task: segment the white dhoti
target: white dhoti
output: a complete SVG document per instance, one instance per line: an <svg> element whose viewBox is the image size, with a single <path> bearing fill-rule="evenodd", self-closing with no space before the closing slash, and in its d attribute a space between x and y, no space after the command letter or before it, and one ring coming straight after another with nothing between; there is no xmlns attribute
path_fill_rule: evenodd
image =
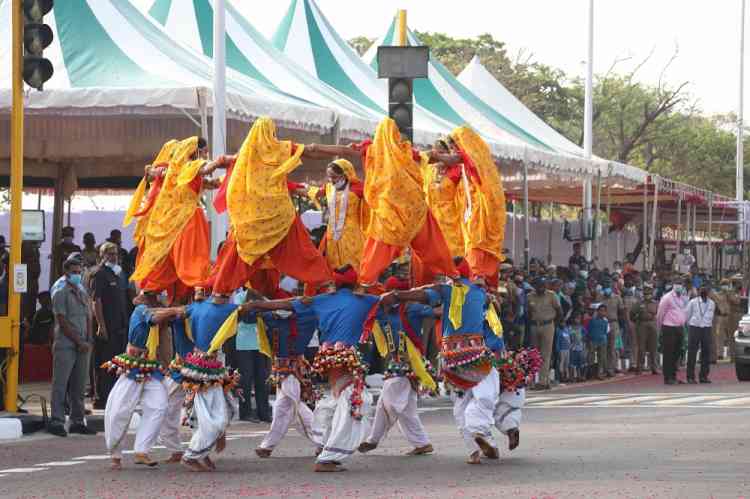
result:
<svg viewBox="0 0 750 499"><path fill-rule="evenodd" d="M159 441L163 445L172 453L182 453L184 450L180 434L181 420L181 412L185 397L185 393L180 383L176 382L170 377L165 377L163 382L167 395L167 404L166 413L159 435Z"/></svg>
<svg viewBox="0 0 750 499"><path fill-rule="evenodd" d="M104 414L105 432L105 442L111 457L121 458L121 450L120 445L126 434L133 414L140 403L142 414L136 433L134 451L139 454L147 454L151 449L157 438L166 413L167 399L166 391L161 381L153 378L138 382L121 374L110 393L106 405Z"/></svg>
<svg viewBox="0 0 750 499"><path fill-rule="evenodd" d="M314 412L313 427L314 435L319 436L323 449L317 459L317 463L342 463L352 455L365 438L369 429L369 414L372 402L372 395L365 389L362 393L361 419L357 420L352 417L350 400L354 387L351 383L335 397L332 391L327 391L324 397L318 401ZM339 379L339 383L345 380Z"/></svg>
<svg viewBox="0 0 750 499"><path fill-rule="evenodd" d="M499 375L493 367L488 374L476 385L459 396L455 392L452 396L454 403L453 413L459 431L470 454L480 450L475 440L476 436L480 436L492 446L497 447L492 435L491 429L495 422L494 414L499 394Z"/></svg>
<svg viewBox="0 0 750 499"><path fill-rule="evenodd" d="M317 447L323 445L321 436L315 436L313 429L313 413L309 407L301 401L301 388L299 380L294 375L287 375L277 389L276 400L273 406L273 418L269 432L259 446L264 449L273 449L286 434L290 426L295 423L299 432L313 443Z"/></svg>
<svg viewBox="0 0 750 499"><path fill-rule="evenodd" d="M396 422L409 443L415 447L423 447L430 443L424 427L417 413L417 393L413 388L408 378L404 377L394 377L385 380L381 394L377 405L372 429L366 441L377 445Z"/></svg>
<svg viewBox="0 0 750 499"><path fill-rule="evenodd" d="M525 403L525 389L521 388L517 391L503 391L500 395L494 413L494 423L498 430L505 434L510 430L520 427L522 416L522 409Z"/></svg>
<svg viewBox="0 0 750 499"><path fill-rule="evenodd" d="M185 459L197 460L202 459L209 454L217 442L224 434L229 425L233 411L228 394L225 393L222 387L213 386L196 394L194 398L192 413L195 420L195 425L190 443L184 455Z"/></svg>

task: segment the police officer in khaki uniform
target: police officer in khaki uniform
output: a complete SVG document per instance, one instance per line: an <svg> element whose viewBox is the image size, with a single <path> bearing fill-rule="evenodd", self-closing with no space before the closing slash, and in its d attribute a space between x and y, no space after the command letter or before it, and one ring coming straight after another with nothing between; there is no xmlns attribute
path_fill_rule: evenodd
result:
<svg viewBox="0 0 750 499"><path fill-rule="evenodd" d="M656 318L658 307L658 301L654 299L654 292L652 286L645 286L643 292L644 297L643 301L636 304L630 312L631 319L635 325L636 336L637 340L639 353L636 367L638 374L642 373L646 351L649 355L649 364L652 374L659 374L657 367L657 354L658 332L656 322Z"/></svg>
<svg viewBox="0 0 750 499"><path fill-rule="evenodd" d="M630 348L630 371L636 371L639 357L643 357L640 353L640 345L636 330L636 325L632 318L632 310L640 303L641 299L638 291L635 287L630 279L626 278L623 291L624 315L624 319L627 329L621 333L628 337Z"/></svg>
<svg viewBox="0 0 750 499"><path fill-rule="evenodd" d="M616 349L617 338L621 335L619 321L620 317L624 317L624 303L622 299L619 295L613 293L611 281L607 287L603 289L604 298L603 302L607 307L607 312L610 330L608 335L607 362L608 371L607 376L611 377L618 371L617 366L618 353Z"/></svg>
<svg viewBox="0 0 750 499"><path fill-rule="evenodd" d="M555 293L546 289L546 283L544 278L536 278L533 283L535 291L527 296L531 339L531 345L539 349L543 362L542 368L539 374L539 383L534 389L550 389L549 378L550 364L555 330L555 326L562 316L561 306Z"/></svg>
<svg viewBox="0 0 750 499"><path fill-rule="evenodd" d="M719 290L711 292L710 297L715 303L716 309L714 316L713 331L713 350L711 353L711 362L716 363L719 358L723 358L723 350L725 335L725 331L728 327L729 312L730 310L728 295L724 290L724 287L731 288L731 282L727 279L722 279Z"/></svg>

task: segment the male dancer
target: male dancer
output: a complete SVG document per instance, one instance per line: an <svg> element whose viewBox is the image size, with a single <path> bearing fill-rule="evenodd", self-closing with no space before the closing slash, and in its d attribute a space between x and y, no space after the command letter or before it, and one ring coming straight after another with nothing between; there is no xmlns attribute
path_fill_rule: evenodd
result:
<svg viewBox="0 0 750 499"><path fill-rule="evenodd" d="M104 417L105 423L105 442L111 457L111 467L115 470L122 469L122 455L120 445L126 434L133 414L139 404L142 408L142 416L136 433L135 446L135 464L155 467L157 462L151 460L148 454L157 438L166 411L167 395L162 380L162 365L156 360L160 327L170 318L158 308L160 304L155 293L143 292L134 300L136 307L130 318L127 350L102 366L118 373L119 377L107 400Z"/></svg>
<svg viewBox="0 0 750 499"><path fill-rule="evenodd" d="M353 292L357 282L357 274L350 265L334 271L336 292L291 301L253 302L252 307L258 310L286 310L301 314L312 311L318 320L321 345L313 364L313 370L319 375L327 378L330 390L315 406L313 428L315 436L323 443L314 468L316 472L328 472L343 471L342 463L352 455L364 438L367 425L364 419L369 411L371 396L364 388L364 367L356 347L369 316L374 317L379 298L371 295L360 295Z"/></svg>
<svg viewBox="0 0 750 499"><path fill-rule="evenodd" d="M457 268L462 276L451 284L437 284L433 286L405 291L397 291L393 294L399 302L412 301L443 307L443 318L442 373L446 382L454 386L454 417L469 453L468 464L480 464L480 452L490 459L497 459L499 455L491 433L491 428L495 423L494 412L499 392L499 376L491 362L491 358L484 341L484 313L486 294L483 281L470 282L470 268L464 259Z"/></svg>
<svg viewBox="0 0 750 499"><path fill-rule="evenodd" d="M437 388L433 380L419 380L417 372L425 373L423 361L424 346L422 342L422 322L424 318L433 316L433 309L426 305L415 303L391 304L386 294L381 303L381 308L378 312L377 320L380 330L376 333L385 336L375 343L386 344L388 361L383 389L377 405L373 426L369 436L358 448L359 452L366 453L376 448L389 429L396 423L413 448L407 455L414 456L432 453L434 449L417 412L418 390L420 383L431 384L431 388ZM385 283L386 290L408 289L408 282L391 276ZM416 368L411 363L421 363Z"/></svg>
<svg viewBox="0 0 750 499"><path fill-rule="evenodd" d="M286 434L291 424L296 423L300 433L314 443L317 448L321 446L320 438L313 431L313 412L304 402L314 397L309 364L304 357L305 350L318 326L317 318L312 310L302 310L298 313L291 313L283 311L261 314L259 322L264 324L264 328L269 334L274 358L271 381L276 385L277 393L270 430L255 452L260 458L268 458L274 449Z"/></svg>

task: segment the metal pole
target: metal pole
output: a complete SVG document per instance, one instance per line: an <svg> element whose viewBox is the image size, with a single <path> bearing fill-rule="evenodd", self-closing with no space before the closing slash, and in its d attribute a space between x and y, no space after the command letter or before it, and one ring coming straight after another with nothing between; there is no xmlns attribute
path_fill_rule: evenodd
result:
<svg viewBox="0 0 750 499"><path fill-rule="evenodd" d="M595 249L594 249L593 253L600 263L596 266L601 268L605 265L601 265L600 242L600 237L598 231L596 230L598 225L598 220L600 216L601 204L602 178L600 169L597 174L597 194L596 207L594 219L594 223L592 225Z"/></svg>
<svg viewBox="0 0 750 499"><path fill-rule="evenodd" d="M677 217L677 232L676 236L677 242L677 255L681 254L682 248L681 250L682 242L682 226L681 222L682 214L681 212L682 208L682 192L678 192Z"/></svg>
<svg viewBox="0 0 750 499"><path fill-rule="evenodd" d="M584 122L584 158L589 162L592 157L592 149L593 101L593 47L594 25L594 0L589 0L588 15L588 36L585 85ZM584 181L584 193L585 199L583 220L586 228L591 224L592 214L592 194L591 178L588 174ZM586 260L591 260L592 256L592 245L590 239L585 245Z"/></svg>
<svg viewBox="0 0 750 499"><path fill-rule="evenodd" d="M24 127L24 112L22 71L23 59L23 23L22 0L13 0L11 5L12 9L12 81L11 152L10 198L11 204L10 256L10 266L7 270L8 274L8 316L10 336L6 376L4 406L10 412L17 412L20 336L20 295L15 289L15 269L21 260L21 222L23 175Z"/></svg>
<svg viewBox="0 0 750 499"><path fill-rule="evenodd" d="M607 219L607 230L609 227L610 222L611 224L611 188L610 179L611 167L608 171L607 182L608 180L607 189L607 197L606 201L607 205L606 211ZM604 239L605 247L605 261L608 265L610 261L610 241L609 230L608 229ZM616 256L615 260L619 260Z"/></svg>
<svg viewBox="0 0 750 499"><path fill-rule="evenodd" d="M523 199L524 207L524 266L527 273L529 270L530 251L529 244L530 239L529 218L529 210L528 187L528 168L527 163L524 159L523 166L523 191L524 201Z"/></svg>
<svg viewBox="0 0 750 499"><path fill-rule="evenodd" d="M660 177L656 176L654 184L654 198L652 210L651 242L650 243L649 258L652 268L655 268L656 264L655 253L656 228L658 215L658 203L659 183Z"/></svg>
<svg viewBox="0 0 750 499"><path fill-rule="evenodd" d="M512 239L511 258L513 259L514 265L517 265L516 258L516 225L517 212L516 211L516 201L512 199Z"/></svg>
<svg viewBox="0 0 750 499"><path fill-rule="evenodd" d="M225 13L225 0L214 0L213 35L213 123L212 136L212 156L215 158L226 153L226 88ZM212 203L208 203L208 209L211 231L211 256L216 257L219 243L224 240L227 227L226 214L220 217L213 208Z"/></svg>
<svg viewBox="0 0 750 499"><path fill-rule="evenodd" d="M742 0L741 4L740 29L740 47L739 76L739 91L738 112L737 133L736 156L736 200L741 202L744 198L744 157L743 139L744 115L744 51L745 29L745 11L746 1Z"/></svg>
<svg viewBox="0 0 750 499"><path fill-rule="evenodd" d="M646 271L648 268L648 240L647 236L648 216L648 179L644 182L643 201L643 223L642 232L643 244L641 252L643 253L642 259L642 263L643 271Z"/></svg>
<svg viewBox="0 0 750 499"><path fill-rule="evenodd" d="M401 8L398 12L398 38L400 46L407 46L407 11Z"/></svg>
<svg viewBox="0 0 750 499"><path fill-rule="evenodd" d="M711 276L713 279L714 270L713 251L712 228L712 218L713 198L713 194L712 192L708 194L708 236L707 234L708 244L709 266Z"/></svg>

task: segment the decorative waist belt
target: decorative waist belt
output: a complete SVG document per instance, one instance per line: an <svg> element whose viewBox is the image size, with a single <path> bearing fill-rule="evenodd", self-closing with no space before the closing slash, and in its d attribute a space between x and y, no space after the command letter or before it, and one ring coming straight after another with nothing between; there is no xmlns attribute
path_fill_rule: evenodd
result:
<svg viewBox="0 0 750 499"><path fill-rule="evenodd" d="M215 354L209 354L202 352L192 352L186 356L183 360L180 372L184 389L190 391L200 391L215 386L223 387L226 392L234 388L239 380L239 375L234 371L228 370Z"/></svg>
<svg viewBox="0 0 750 499"><path fill-rule="evenodd" d="M484 343L483 336L476 334L463 334L444 337L441 352L441 371L446 381L458 389L463 391L473 388L489 373L492 366L491 355Z"/></svg>
<svg viewBox="0 0 750 499"><path fill-rule="evenodd" d="M364 376L367 366L362 362L360 353L355 347L339 343L333 345L321 345L315 356L312 367L313 372L320 377L326 378L337 372L343 374L350 375L353 379L353 388L350 399L350 413L353 418L359 421L362 417L361 407L363 403L362 395L364 388Z"/></svg>
<svg viewBox="0 0 750 499"><path fill-rule="evenodd" d="M154 377L161 379L164 373L161 363L156 360L148 360L144 357L138 356L132 356L124 353L116 356L112 359L102 364L101 368L118 375L124 375L138 382L142 382Z"/></svg>

